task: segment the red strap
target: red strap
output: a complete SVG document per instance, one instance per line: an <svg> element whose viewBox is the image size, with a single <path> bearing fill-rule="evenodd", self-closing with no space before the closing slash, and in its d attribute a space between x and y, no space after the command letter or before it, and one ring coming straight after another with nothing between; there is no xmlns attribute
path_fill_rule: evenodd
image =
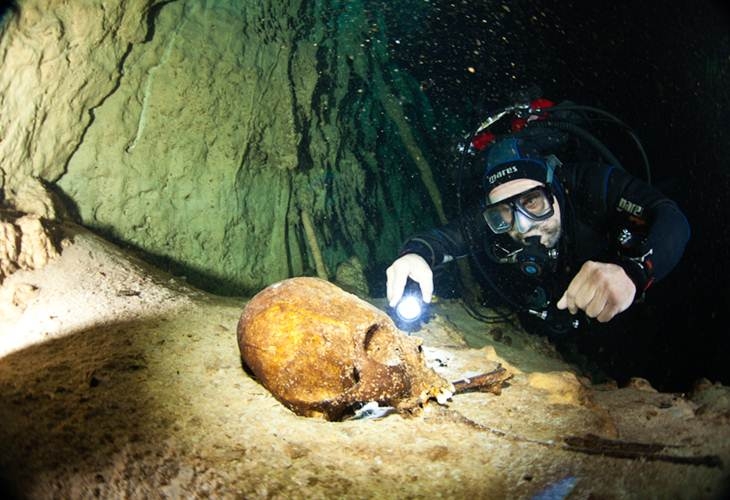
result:
<svg viewBox="0 0 730 500"><path fill-rule="evenodd" d="M477 151L482 151L496 140L496 135L488 131L484 131L476 135L472 140L471 144Z"/></svg>

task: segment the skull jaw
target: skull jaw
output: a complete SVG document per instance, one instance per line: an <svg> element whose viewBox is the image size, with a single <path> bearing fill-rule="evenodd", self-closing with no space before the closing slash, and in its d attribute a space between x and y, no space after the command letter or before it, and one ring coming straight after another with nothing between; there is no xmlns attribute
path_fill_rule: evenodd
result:
<svg viewBox="0 0 730 500"><path fill-rule="evenodd" d="M308 401L292 398L284 399L277 397L279 401L297 415L322 419L330 421L339 421L354 414L357 409L369 402L376 402L380 406L393 406L400 415L416 415L433 398L443 405L454 392L454 386L424 365L422 373L413 374L406 365L389 366L366 360L367 367L363 371L369 375L335 398L318 401Z"/></svg>

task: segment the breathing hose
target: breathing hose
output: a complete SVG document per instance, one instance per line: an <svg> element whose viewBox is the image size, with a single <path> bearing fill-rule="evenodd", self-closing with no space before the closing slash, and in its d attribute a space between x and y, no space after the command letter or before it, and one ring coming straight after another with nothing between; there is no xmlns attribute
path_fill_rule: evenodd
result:
<svg viewBox="0 0 730 500"><path fill-rule="evenodd" d="M652 181L650 163L644 148L636 134L630 126L614 115L599 108L584 105L564 104L559 104L550 108L535 110L533 113L569 111L580 111L598 114L608 119L608 121L620 126L630 137L636 146L644 163L646 180L649 185ZM549 119L550 120L536 120L529 123L529 127L541 126L557 128L575 134L589 142L609 163L626 170L609 150L594 136L582 127L566 121Z"/></svg>

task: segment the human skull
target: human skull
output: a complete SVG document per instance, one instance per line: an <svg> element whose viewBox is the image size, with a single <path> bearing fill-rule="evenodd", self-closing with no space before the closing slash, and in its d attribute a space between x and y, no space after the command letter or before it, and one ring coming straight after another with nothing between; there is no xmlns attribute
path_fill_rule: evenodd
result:
<svg viewBox="0 0 730 500"><path fill-rule="evenodd" d="M252 298L246 306L238 324L238 343L243 363L264 387L296 414L338 420L351 413L362 403L373 401L404 411L414 411L432 397L444 401L453 393L453 386L427 366L420 347L421 339L404 335L386 314L370 304L326 281L316 278L300 277L285 280L271 285Z"/></svg>

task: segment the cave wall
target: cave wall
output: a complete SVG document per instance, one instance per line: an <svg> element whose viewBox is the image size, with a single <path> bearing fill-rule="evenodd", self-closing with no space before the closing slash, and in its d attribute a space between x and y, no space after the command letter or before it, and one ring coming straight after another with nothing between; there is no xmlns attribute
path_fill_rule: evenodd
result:
<svg viewBox="0 0 730 500"><path fill-rule="evenodd" d="M20 0L4 21L0 44L2 124L0 166L5 205L49 218L70 217L187 275L193 283L216 292L249 293L283 277L314 273L318 249L327 273L333 277L336 266L355 256L370 269L382 269L412 227L432 224L439 212L438 191L428 194L428 164L420 144L421 116L429 116L416 84L389 63L385 45L386 22L358 1L299 0L252 2L184 0L130 0L111 7L101 0L67 3ZM308 238L303 222L310 220L313 237Z"/></svg>
<svg viewBox="0 0 730 500"><path fill-rule="evenodd" d="M0 43L0 110L0 183L5 200L21 210L51 217L56 216L56 209L42 182L54 182L65 172L66 164L77 147L86 128L92 120L94 110L115 87L120 76L120 62L131 45L144 39L146 27L144 15L152 2L147 0L121 1L115 9L100 2L85 2L72 6L38 0L22 2L4 13Z"/></svg>

